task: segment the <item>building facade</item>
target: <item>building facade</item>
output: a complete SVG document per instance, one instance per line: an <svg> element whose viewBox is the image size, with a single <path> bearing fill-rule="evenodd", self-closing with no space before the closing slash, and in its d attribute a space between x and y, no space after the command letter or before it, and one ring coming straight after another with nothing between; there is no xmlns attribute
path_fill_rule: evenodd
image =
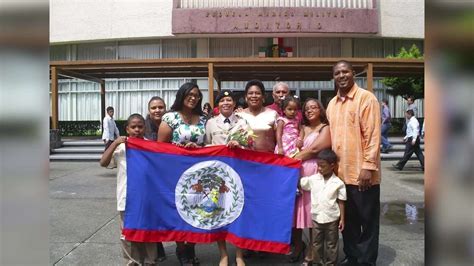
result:
<svg viewBox="0 0 474 266"><path fill-rule="evenodd" d="M424 48L424 0L258 0L189 0L131 1L109 0L100 1L52 0L50 14L50 57L51 61L103 60L228 57L253 58L278 56L336 58L382 58L395 54L403 47L409 49L414 43L422 52ZM147 101L154 95L163 97L169 107L172 103L177 90L182 83L190 80L197 82L205 96L203 103L209 101L207 90L207 79L181 78L106 79L106 106L115 106L117 119L124 119L134 112L147 114ZM100 89L97 83L71 79L59 81L59 120L100 120ZM325 104L334 94L333 80L296 81L288 80L291 90L301 97L317 97ZM394 117L403 117L406 104L401 97L396 98L389 96L380 78L374 78L374 92L379 99L388 98ZM221 87L243 92L245 81L222 82ZM356 83L365 88L366 81L364 77L358 77ZM264 81L269 91L276 81ZM417 100L418 109L423 113L423 100Z"/></svg>

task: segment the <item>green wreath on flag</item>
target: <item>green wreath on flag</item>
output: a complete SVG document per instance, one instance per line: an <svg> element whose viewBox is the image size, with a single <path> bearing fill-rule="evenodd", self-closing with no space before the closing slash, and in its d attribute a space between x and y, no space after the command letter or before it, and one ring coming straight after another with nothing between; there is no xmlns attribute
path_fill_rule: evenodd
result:
<svg viewBox="0 0 474 266"><path fill-rule="evenodd" d="M238 210L239 202L242 203L239 193L238 186L233 178L229 176L228 172L219 167L205 167L185 176L184 177L184 181L181 186L180 194L181 194L179 198L181 206L180 211L185 214L197 224L199 228L207 228L209 229L222 224L226 221L228 217L233 217ZM212 206L205 206L202 204L189 204L187 194L194 193L200 193L204 196L203 200L208 202ZM227 193L230 192L232 201L229 208L226 210L218 204L221 194ZM198 183L192 184L194 179L198 179Z"/></svg>

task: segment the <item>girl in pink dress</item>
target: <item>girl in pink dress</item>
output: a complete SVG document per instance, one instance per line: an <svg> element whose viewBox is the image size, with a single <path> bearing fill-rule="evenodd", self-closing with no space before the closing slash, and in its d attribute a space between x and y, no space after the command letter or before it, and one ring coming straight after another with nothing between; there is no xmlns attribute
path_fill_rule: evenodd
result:
<svg viewBox="0 0 474 266"><path fill-rule="evenodd" d="M297 115L299 108L299 101L295 98L291 96L287 96L281 103L281 108L283 112L283 116L277 118L276 138L277 144L275 148L275 153L292 157L298 152L298 148L302 148L297 146L297 142L300 132L300 126L298 122Z"/></svg>
<svg viewBox="0 0 474 266"><path fill-rule="evenodd" d="M320 101L310 98L303 105L303 125L300 137L303 137L303 146L301 151L294 158L302 160L301 176L305 176L312 175L317 172L317 164L315 156L319 151L327 148L331 148L331 144L327 117L323 106ZM312 233L311 196L310 192L299 189L299 195L296 200L293 239L295 247L290 259L291 263L299 260L304 251L305 246L302 240L302 231L306 228L310 228L309 237L312 244ZM303 265L309 265L312 260L311 245L310 244Z"/></svg>

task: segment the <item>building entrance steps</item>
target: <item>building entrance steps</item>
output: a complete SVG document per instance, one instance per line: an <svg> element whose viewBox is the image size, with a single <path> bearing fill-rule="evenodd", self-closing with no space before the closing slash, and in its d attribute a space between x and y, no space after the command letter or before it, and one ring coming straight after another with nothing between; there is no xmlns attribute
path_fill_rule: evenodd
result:
<svg viewBox="0 0 474 266"><path fill-rule="evenodd" d="M50 161L99 161L104 150L104 142L100 139L64 139L63 144L60 148L52 149L50 156ZM390 153L381 153L381 160L399 160L403 157L405 146L402 137L389 137L389 142L393 145L389 152ZM424 139L421 142L421 148L424 152ZM416 160L416 156L414 154L410 160Z"/></svg>

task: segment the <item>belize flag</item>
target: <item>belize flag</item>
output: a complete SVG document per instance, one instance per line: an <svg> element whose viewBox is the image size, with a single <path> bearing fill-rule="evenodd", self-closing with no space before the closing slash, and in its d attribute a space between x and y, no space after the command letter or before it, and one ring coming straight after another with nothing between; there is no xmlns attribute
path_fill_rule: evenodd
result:
<svg viewBox="0 0 474 266"><path fill-rule="evenodd" d="M230 149L224 146L216 146L194 149L184 149L168 143L161 143L135 138L128 138L126 154L127 160L127 188L126 207L123 234L128 241L151 242L184 241L199 243L208 243L220 240L225 240L241 248L285 254L289 252L289 248L297 184L300 172L300 161L269 153L240 149Z"/></svg>

